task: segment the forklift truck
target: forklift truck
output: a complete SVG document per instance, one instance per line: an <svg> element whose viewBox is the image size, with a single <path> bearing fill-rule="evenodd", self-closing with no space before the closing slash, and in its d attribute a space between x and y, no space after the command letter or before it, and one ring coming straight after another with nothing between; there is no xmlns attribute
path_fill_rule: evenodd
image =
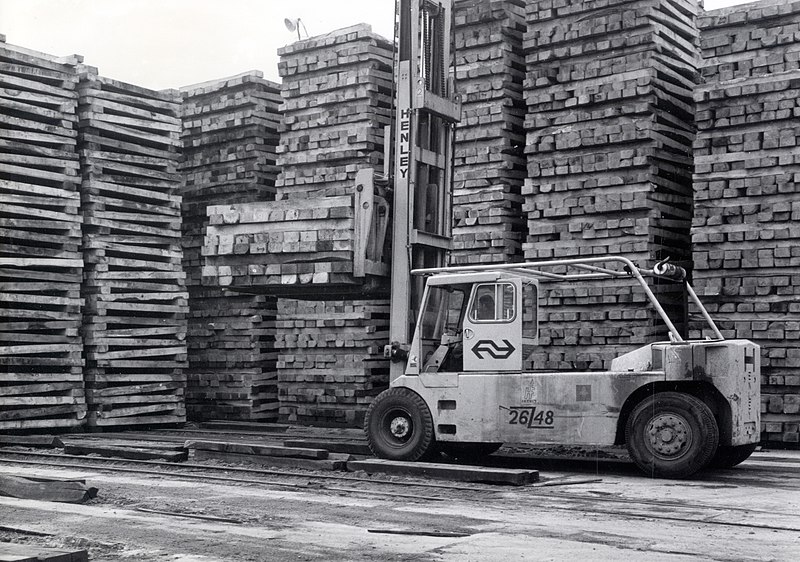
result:
<svg viewBox="0 0 800 562"><path fill-rule="evenodd" d="M474 459L492 452L504 443L565 444L592 447L625 444L634 463L652 477L685 478L709 466L731 467L745 460L755 449L760 433L760 347L747 340L725 340L687 281L684 269L662 261L651 270L640 268L624 256L469 267L424 268L413 272L427 279L411 345L392 344L387 352L394 361L404 366L404 373L392 381L390 388L379 395L368 410L365 426L370 448L379 457L398 460L427 459L440 450L457 457ZM640 287L669 330L669 341L652 343L613 359L609 371L537 371L524 361L537 346L539 290L553 283L593 283L623 278ZM715 336L705 340L684 340L648 285L645 276L681 282Z"/></svg>

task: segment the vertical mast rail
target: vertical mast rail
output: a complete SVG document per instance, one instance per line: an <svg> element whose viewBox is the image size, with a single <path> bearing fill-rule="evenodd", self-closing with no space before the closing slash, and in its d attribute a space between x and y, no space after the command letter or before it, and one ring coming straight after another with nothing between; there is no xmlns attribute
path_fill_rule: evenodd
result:
<svg viewBox="0 0 800 562"><path fill-rule="evenodd" d="M390 342L402 346L409 344L420 302L424 279L411 277L412 268L441 267L445 265L447 253L451 247L451 231L452 151L454 126L460 119L460 104L452 100L452 85L448 78L452 64L451 52L452 0L399 0L399 31L396 70L394 152L394 178ZM393 380L404 373L405 362L392 362L390 376Z"/></svg>

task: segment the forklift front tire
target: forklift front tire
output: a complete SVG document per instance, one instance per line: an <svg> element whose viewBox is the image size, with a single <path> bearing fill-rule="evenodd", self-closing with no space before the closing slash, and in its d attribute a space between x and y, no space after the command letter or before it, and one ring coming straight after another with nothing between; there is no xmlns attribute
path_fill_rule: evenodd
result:
<svg viewBox="0 0 800 562"><path fill-rule="evenodd" d="M365 421L365 431L370 449L377 457L392 460L414 461L427 458L435 452L433 419L425 401L413 391L400 387L387 389L378 395L367 411Z"/></svg>
<svg viewBox="0 0 800 562"><path fill-rule="evenodd" d="M661 392L646 398L635 407L626 424L626 444L632 460L648 476L664 478L687 478L709 465L717 450L719 439L719 430L712 411L705 403L691 395L677 392Z"/></svg>

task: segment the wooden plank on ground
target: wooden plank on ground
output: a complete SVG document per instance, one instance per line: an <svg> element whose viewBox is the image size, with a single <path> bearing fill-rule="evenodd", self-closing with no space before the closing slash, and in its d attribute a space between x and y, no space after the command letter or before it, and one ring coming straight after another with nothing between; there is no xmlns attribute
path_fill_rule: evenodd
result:
<svg viewBox="0 0 800 562"><path fill-rule="evenodd" d="M89 551L85 550L63 550L59 548L52 548L31 544L19 544L8 542L0 542L0 561L5 562L88 562L89 558Z"/></svg>
<svg viewBox="0 0 800 562"><path fill-rule="evenodd" d="M64 443L64 453L75 455L87 455L94 454L106 457L113 457L138 460L143 460L162 459L171 462L181 462L186 460L188 456L187 451L171 451L158 448L146 448L113 446L94 444L84 442L80 443L68 441Z"/></svg>
<svg viewBox="0 0 800 562"><path fill-rule="evenodd" d="M236 430L263 433L285 432L289 426L285 424L249 422L221 421L210 421L203 422L198 425L201 429L220 430Z"/></svg>
<svg viewBox="0 0 800 562"><path fill-rule="evenodd" d="M120 434L106 433L98 434L64 435L60 437L63 446L85 446L114 447L132 449L162 450L170 452L185 452L184 442L174 441L161 441L157 437L149 438L130 439L126 437L115 437Z"/></svg>
<svg viewBox="0 0 800 562"><path fill-rule="evenodd" d="M317 460L300 458L245 454L197 449L193 452L195 460L218 460L228 462L242 462L255 464L272 467L297 468L316 470L330 470L343 471L347 469L347 461L338 459L327 459Z"/></svg>
<svg viewBox="0 0 800 562"><path fill-rule="evenodd" d="M19 544L7 542L0 542L0 562L88 562L88 551L84 549L80 550L67 550L52 548L29 544Z"/></svg>
<svg viewBox="0 0 800 562"><path fill-rule="evenodd" d="M69 503L83 503L97 495L97 488L87 488L84 484L74 481L50 481L44 482L31 480L27 478L12 476L0 475L0 496L5 496L23 499Z"/></svg>
<svg viewBox="0 0 800 562"><path fill-rule="evenodd" d="M368 459L359 461L351 461L347 463L348 471L355 471L362 470L368 473L380 472L381 473L412 476L423 476L438 479L472 482L481 482L499 484L507 484L519 486L539 481L539 472L536 470L508 469L437 463L397 461L382 459Z"/></svg>
<svg viewBox="0 0 800 562"><path fill-rule="evenodd" d="M54 448L61 447L63 444L58 437L50 435L6 435L0 434L0 447L9 446L34 447L41 448Z"/></svg>
<svg viewBox="0 0 800 562"><path fill-rule="evenodd" d="M358 455L372 456L372 452L366 442L344 441L346 442L339 441L307 439L299 439L297 440L286 440L282 443L287 447L297 447L304 448L323 449L335 453L344 453Z"/></svg>
<svg viewBox="0 0 800 562"><path fill-rule="evenodd" d="M303 458L319 460L328 458L328 451L323 449L319 449L273 446L256 443L249 443L214 441L200 441L190 440L185 443L186 449L218 451L218 452L259 455L278 457Z"/></svg>

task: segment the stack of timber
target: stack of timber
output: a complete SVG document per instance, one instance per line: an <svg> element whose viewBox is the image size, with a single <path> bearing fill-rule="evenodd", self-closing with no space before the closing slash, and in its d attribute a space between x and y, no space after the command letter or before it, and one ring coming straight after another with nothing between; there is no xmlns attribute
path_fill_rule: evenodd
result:
<svg viewBox="0 0 800 562"><path fill-rule="evenodd" d="M701 36L703 82L695 92L698 134L695 144L695 210L692 231L695 287L725 336L750 339L762 346L762 439L769 442L800 443L800 209L800 2L770 0L707 12L698 20ZM694 325L693 336L711 335L698 324Z"/></svg>
<svg viewBox="0 0 800 562"><path fill-rule="evenodd" d="M452 265L506 262L521 258L524 224L521 189L526 174L524 153L525 135L523 126L525 111L522 89L525 75L525 61L522 52L522 40L525 27L524 0L460 0L455 3L456 90L462 97L462 116L455 133L453 206L454 212Z"/></svg>
<svg viewBox="0 0 800 562"><path fill-rule="evenodd" d="M384 126L390 123L391 66L392 44L371 32L370 26L363 24L294 43L279 50L283 100L277 163L281 171L276 184L277 201L243 205L237 204L211 206L203 253L205 257L204 283L224 287L303 295L358 294L383 289L388 272L384 250L388 212L385 201L367 189L357 189L357 174L382 165Z"/></svg>
<svg viewBox="0 0 800 562"><path fill-rule="evenodd" d="M364 227L364 217L356 212L360 198L358 194L249 204L210 206L207 211L209 220L205 238L203 275L205 284L256 291L266 289L274 293L304 295L358 294L383 290L388 273L388 265L383 261L388 213L384 207L383 220ZM361 263L361 274L356 274Z"/></svg>
<svg viewBox="0 0 800 562"><path fill-rule="evenodd" d="M529 234L523 247L526 260L569 258L623 254L642 266L652 266L656 261L670 256L673 262L688 266L691 213L693 120L692 91L696 81L697 3L690 0L619 0L567 2L556 0L527 1L524 45L527 68L525 86L528 178L523 187ZM552 291L544 296L542 344L546 347L533 357L533 368L607 368L612 357L666 334L666 328L646 301L644 294L627 282L605 282L596 286ZM672 317L683 328L684 301L680 288L667 282L654 288Z"/></svg>
<svg viewBox="0 0 800 562"><path fill-rule="evenodd" d="M0 431L80 426L85 422L86 410L82 373L81 308L83 304L80 293L82 270L79 160L77 150L77 66L81 57L58 58L5 43L5 38L0 35L0 238L0 317Z"/></svg>
<svg viewBox="0 0 800 562"><path fill-rule="evenodd" d="M274 200L277 171L275 164L280 102L279 85L264 79L262 72L252 71L240 75L182 88L183 154L180 167L183 177L182 198L183 266L186 273L189 296L189 310L187 342L189 357L186 405L189 419L276 420L278 405L275 367L274 336L275 299L262 296L227 293L219 286L202 284L203 238L208 225L207 208L213 205L233 205Z"/></svg>
<svg viewBox="0 0 800 562"><path fill-rule="evenodd" d="M387 299L360 301L304 301L292 299L278 299L278 329L276 345L279 351L278 368L281 420L285 422L329 426L361 426L367 408L374 397L388 386L389 376L388 360L383 357L383 344L388 341L389 304Z"/></svg>
<svg viewBox="0 0 800 562"><path fill-rule="evenodd" d="M159 92L100 77L92 66L80 69L79 100L79 145L82 171L81 206L84 220L83 241L85 268L83 294L86 302L84 319L85 375L90 427L175 423L185 422L184 392L185 388L187 295L182 267L180 177L177 171L180 142L180 99L178 91Z"/></svg>
<svg viewBox="0 0 800 562"><path fill-rule="evenodd" d="M277 182L278 199L288 199L350 194L353 190L356 172L363 167L382 168L383 158L384 127L391 124L392 72L392 43L371 31L370 25L360 24L296 42L280 49L279 73L282 79L281 93L284 100L278 163L282 170Z"/></svg>
<svg viewBox="0 0 800 562"><path fill-rule="evenodd" d="M193 206L200 208L210 202L228 203L273 200L278 169L275 164L280 116L278 110L281 101L279 85L264 79L261 71L251 71L239 75L182 88L183 153L181 169L184 178L183 199L184 209ZM192 216L202 216L198 209Z"/></svg>
<svg viewBox="0 0 800 562"><path fill-rule="evenodd" d="M182 203L184 263L189 288L201 286L203 260L202 256L203 238L208 221L206 210L210 205L227 205L275 200L274 186L278 170L275 165L280 98L277 84L264 80L261 72L253 71L240 75L182 88L182 155L180 169L183 178Z"/></svg>
<svg viewBox="0 0 800 562"><path fill-rule="evenodd" d="M389 272L387 258L388 205L379 186L373 186L371 169L382 167L384 127L391 122L392 44L371 32L369 25L359 25L295 43L279 50L283 100L277 163L281 171L276 183L276 201L209 206L203 253L205 260L202 272L203 284L243 291L315 300L301 302L288 298L279 300L276 333L279 418L335 425L359 424L371 396L388 383L388 367L383 361L379 342L386 338L386 301L354 300L386 296Z"/></svg>
<svg viewBox="0 0 800 562"><path fill-rule="evenodd" d="M277 376L275 369L277 354L274 347L275 331L275 299L258 295L247 295L190 287L190 310L187 342L189 353L189 362L186 405L188 419L198 421L213 419L223 420L274 421L278 413Z"/></svg>

